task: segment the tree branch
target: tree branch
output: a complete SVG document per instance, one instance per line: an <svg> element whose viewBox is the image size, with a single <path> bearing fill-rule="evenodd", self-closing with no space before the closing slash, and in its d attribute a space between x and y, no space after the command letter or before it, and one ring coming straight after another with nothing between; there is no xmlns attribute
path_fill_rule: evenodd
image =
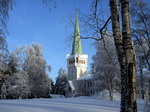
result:
<svg viewBox="0 0 150 112"><path fill-rule="evenodd" d="M106 33L102 32L103 30L107 25L111 18L111 15L107 20L102 28L101 28L99 32L101 36L100 38L92 37L93 36L89 37L84 37L80 36L82 40L83 39L93 39L97 41L101 40L102 38L103 40L103 35L111 36L109 35L105 32Z"/></svg>
<svg viewBox="0 0 150 112"><path fill-rule="evenodd" d="M84 37L80 36L81 39L93 39L97 41L101 40L102 38L90 37Z"/></svg>
<svg viewBox="0 0 150 112"><path fill-rule="evenodd" d="M102 31L107 25L111 18L111 15L107 20L104 25L100 30L100 33L102 33Z"/></svg>

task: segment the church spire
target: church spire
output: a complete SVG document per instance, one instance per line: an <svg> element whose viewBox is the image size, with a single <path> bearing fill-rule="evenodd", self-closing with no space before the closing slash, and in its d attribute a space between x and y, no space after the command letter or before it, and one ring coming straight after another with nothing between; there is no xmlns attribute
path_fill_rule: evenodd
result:
<svg viewBox="0 0 150 112"><path fill-rule="evenodd" d="M78 19L78 8L76 8L76 19L75 24L74 37L72 48L72 55L75 54L83 55L82 54L82 46L80 38L80 33Z"/></svg>

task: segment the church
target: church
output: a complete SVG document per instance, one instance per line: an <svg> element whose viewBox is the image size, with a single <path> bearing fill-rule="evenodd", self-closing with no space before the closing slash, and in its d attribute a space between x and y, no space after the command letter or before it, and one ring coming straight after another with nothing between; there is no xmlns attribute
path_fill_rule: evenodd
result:
<svg viewBox="0 0 150 112"><path fill-rule="evenodd" d="M88 96L92 95L101 91L98 84L100 81L100 79L95 78L93 74L87 71L88 65L88 56L87 54L83 54L82 49L82 45L81 41L79 25L78 16L78 9L76 9L76 16L74 32L74 36L72 45L72 49L71 54L67 54L66 57L67 62L68 76L68 82L66 86L66 95L67 97L80 96ZM137 96L140 98L142 98L141 87L140 88L138 83L137 86ZM149 92L148 94L148 88L146 88L144 94L145 99L148 99L150 94Z"/></svg>
<svg viewBox="0 0 150 112"><path fill-rule="evenodd" d="M83 54L82 49L82 45L80 36L80 32L78 18L78 9L76 9L76 16L74 32L74 37L72 45L72 50L71 54L67 54L66 58L67 62L68 76L68 82L66 86L66 95L69 96L77 96L86 95L90 95L94 94L94 81L95 81L92 74L89 72L87 72L88 62L88 56L87 54Z"/></svg>

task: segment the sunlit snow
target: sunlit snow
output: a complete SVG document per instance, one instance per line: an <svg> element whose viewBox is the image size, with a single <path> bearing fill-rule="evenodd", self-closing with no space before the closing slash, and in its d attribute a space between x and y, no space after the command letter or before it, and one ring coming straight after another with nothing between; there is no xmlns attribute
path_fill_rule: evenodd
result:
<svg viewBox="0 0 150 112"><path fill-rule="evenodd" d="M54 98L50 99L34 99L10 100L0 100L0 112L119 112L120 102L120 101L116 100L118 101L101 100L97 98L93 97L84 97L66 98L62 97L61 99L59 96L59 98L55 96ZM144 101L140 100L138 102L138 106L139 112L143 112L142 111L144 107Z"/></svg>

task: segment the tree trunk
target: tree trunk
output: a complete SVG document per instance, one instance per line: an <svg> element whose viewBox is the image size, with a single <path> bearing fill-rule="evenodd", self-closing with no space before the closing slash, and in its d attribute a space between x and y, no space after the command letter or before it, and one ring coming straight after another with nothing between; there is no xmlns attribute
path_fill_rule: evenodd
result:
<svg viewBox="0 0 150 112"><path fill-rule="evenodd" d="M123 44L123 48L125 52L125 58L126 66L127 70L126 68L127 78L127 95L126 93L127 99L126 112L137 112L136 95L136 66L135 55L134 51L131 37L130 25L130 21L129 4L129 0L121 0L121 6L122 22L122 32Z"/></svg>
<svg viewBox="0 0 150 112"><path fill-rule="evenodd" d="M112 79L112 75L109 80L109 92L110 100L113 101L113 86Z"/></svg>
<svg viewBox="0 0 150 112"><path fill-rule="evenodd" d="M111 101L113 101L113 91L111 90L109 90L109 96Z"/></svg>
<svg viewBox="0 0 150 112"><path fill-rule="evenodd" d="M119 14L118 8L116 0L110 0L110 7L111 13L112 27L114 40L117 53L118 60L120 65L121 77L121 101L120 112L124 112L126 111L126 107L125 109L126 105L126 72L125 68L126 70L125 65L125 56L122 43L121 31L120 30Z"/></svg>
<svg viewBox="0 0 150 112"><path fill-rule="evenodd" d="M139 86L141 90L141 95L143 100L144 98L144 87L142 86L144 86L143 73L143 62L142 64L143 61L141 57L140 58L140 63L139 61L140 65L139 63L140 75L140 80L139 78L140 82L140 85Z"/></svg>

